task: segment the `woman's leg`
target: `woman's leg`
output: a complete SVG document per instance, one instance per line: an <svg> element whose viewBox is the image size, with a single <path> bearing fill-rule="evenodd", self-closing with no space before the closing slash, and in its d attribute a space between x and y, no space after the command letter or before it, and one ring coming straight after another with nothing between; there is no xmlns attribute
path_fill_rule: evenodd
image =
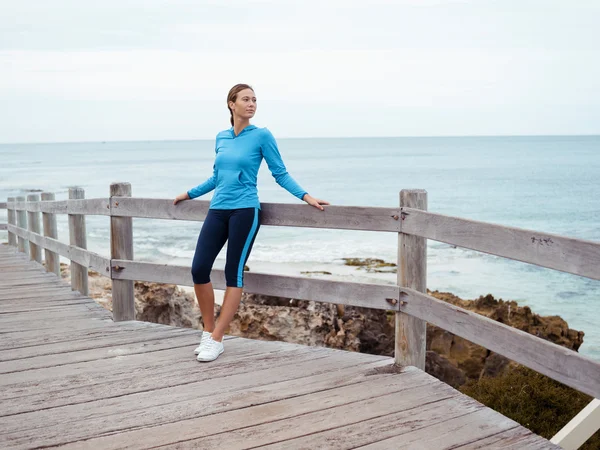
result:
<svg viewBox="0 0 600 450"><path fill-rule="evenodd" d="M192 266L192 275L194 283L194 289L202 316L204 331L212 332L215 326L214 311L214 292L210 278L210 274L214 261L226 242L228 235L227 216L220 211L216 210L209 210L198 239Z"/></svg>
<svg viewBox="0 0 600 450"><path fill-rule="evenodd" d="M229 238L225 271L227 287L218 321L212 334L212 338L217 341L221 341L225 332L228 328L239 306L243 289L243 268L250 254L252 247L260 226L260 208L245 208L233 211L229 221Z"/></svg>

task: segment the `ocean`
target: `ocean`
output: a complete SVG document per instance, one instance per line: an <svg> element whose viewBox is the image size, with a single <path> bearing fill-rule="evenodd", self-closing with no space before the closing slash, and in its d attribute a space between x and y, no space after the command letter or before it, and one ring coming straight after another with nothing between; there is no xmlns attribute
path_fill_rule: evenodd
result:
<svg viewBox="0 0 600 450"><path fill-rule="evenodd" d="M600 136L533 136L529 137L471 137L278 139L279 147L290 174L312 195L338 205L396 207L401 189L426 189L430 211L439 213L600 242ZM55 192L58 201L68 197L68 187L84 187L87 198L108 197L111 182L130 182L135 197L172 198L210 177L214 158L214 140L196 141L160 141L24 144L0 144L0 201L36 190ZM600 361L600 282L431 241L428 245L428 289L451 292L467 300L490 293L499 299L514 300L541 315L560 315L573 328L585 331L585 341L579 352ZM397 234L391 233L346 231L262 226L247 265L253 271L301 276L303 271L328 271L332 274L310 276L362 282L395 283L396 274L374 273L344 265L343 257L378 258L395 263L397 252ZM134 219L134 252L136 260L190 266L201 223L142 219ZM87 217L88 248L103 255L110 255L108 217ZM264 163L259 174L259 194L262 202L301 203L275 183ZM67 216L58 217L59 239L68 243ZM214 266L223 268L225 249ZM0 210L0 223L6 223L6 210ZM0 241L7 241L6 231L0 231Z"/></svg>

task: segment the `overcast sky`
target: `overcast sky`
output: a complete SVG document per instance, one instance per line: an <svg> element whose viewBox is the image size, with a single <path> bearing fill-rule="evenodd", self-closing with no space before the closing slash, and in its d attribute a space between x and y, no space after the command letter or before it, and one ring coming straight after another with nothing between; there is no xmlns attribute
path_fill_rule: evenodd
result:
<svg viewBox="0 0 600 450"><path fill-rule="evenodd" d="M544 1L323 0L275 1L241 0L0 0L0 142L35 142L212 138L229 125L225 99L230 86L241 81L255 86L259 107L254 123L269 127L277 137L571 134L600 134L600 0Z"/></svg>

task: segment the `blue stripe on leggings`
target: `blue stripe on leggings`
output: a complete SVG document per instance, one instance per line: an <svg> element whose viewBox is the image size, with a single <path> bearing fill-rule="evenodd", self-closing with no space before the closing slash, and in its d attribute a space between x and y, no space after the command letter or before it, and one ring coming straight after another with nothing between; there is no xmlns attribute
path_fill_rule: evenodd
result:
<svg viewBox="0 0 600 450"><path fill-rule="evenodd" d="M240 260L238 271L237 280L238 287L243 287L243 271L245 262L248 254L248 250L256 232L258 225L258 208L254 208L254 218L252 227L249 233L244 247L242 253Z"/></svg>

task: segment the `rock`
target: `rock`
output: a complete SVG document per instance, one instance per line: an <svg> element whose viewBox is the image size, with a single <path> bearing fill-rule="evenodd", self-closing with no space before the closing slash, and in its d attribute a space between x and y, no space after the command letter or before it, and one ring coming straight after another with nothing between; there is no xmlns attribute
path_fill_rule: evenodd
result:
<svg viewBox="0 0 600 450"><path fill-rule="evenodd" d="M141 282L134 282L134 289L136 316L136 320L165 324L166 325L190 328L199 328L200 311L197 303L192 295L184 292L175 285L168 285L155 283Z"/></svg>
<svg viewBox="0 0 600 450"><path fill-rule="evenodd" d="M462 386L466 382L466 378L463 372L450 362L444 357L433 351L426 351L426 367L425 369L427 373L445 382L455 388Z"/></svg>

